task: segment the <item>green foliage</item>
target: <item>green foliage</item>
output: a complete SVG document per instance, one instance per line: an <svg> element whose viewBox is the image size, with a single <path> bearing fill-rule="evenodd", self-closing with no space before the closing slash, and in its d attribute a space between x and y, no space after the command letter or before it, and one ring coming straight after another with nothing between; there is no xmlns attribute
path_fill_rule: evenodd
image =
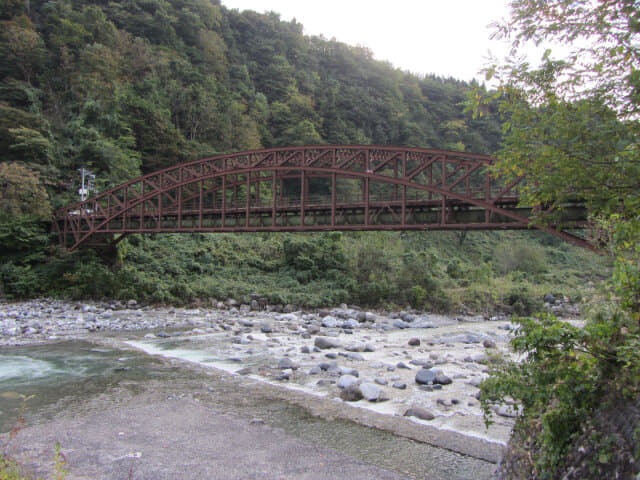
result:
<svg viewBox="0 0 640 480"><path fill-rule="evenodd" d="M499 273L504 274L515 271L533 274L544 272L546 268L546 261L544 251L540 246L526 242L512 243L504 243L497 244L494 256L494 267Z"/></svg>
<svg viewBox="0 0 640 480"><path fill-rule="evenodd" d="M0 480L28 480L28 477L26 477L21 473L21 469L19 465L13 460L0 454Z"/></svg>
<svg viewBox="0 0 640 480"><path fill-rule="evenodd" d="M49 247L48 224L35 221L32 217L24 216L14 217L0 221L0 250L3 256L7 256L20 255L20 258L25 261L37 261L42 260L42 252Z"/></svg>
<svg viewBox="0 0 640 480"><path fill-rule="evenodd" d="M49 220L52 210L47 193L37 173L19 164L18 163L0 163L0 219L6 220L14 216L30 216L37 220Z"/></svg>
<svg viewBox="0 0 640 480"><path fill-rule="evenodd" d="M495 75L501 85L493 95L479 89L471 99L476 115L483 115L482 103L498 101L505 122L503 128L505 134L496 171L506 179L527 176L520 200L540 207L539 222L553 222L554 216L544 214L549 206L560 210L567 199L581 198L591 210L595 242L612 254L615 266L610 285L613 296L582 330L552 318L523 319L512 345L522 361L504 363L482 387L484 409L489 414L491 402L513 399L524 407L524 415L518 422L511 452L521 449L529 450L529 460L506 474L516 478L562 478L568 476L608 479L632 468L611 439L622 434L615 426L605 426L596 422L625 405L636 406L640 375L638 346L640 342L640 202L638 186L640 179L638 68L640 53L635 46L640 38L640 18L637 2L626 0L603 1L529 0L513 2L511 19L498 26L497 35L513 39L513 54L503 65L488 67L488 78ZM519 49L529 41L539 44L555 39L572 49L567 60L554 59L547 49L538 66L518 58ZM521 255L510 255L493 264L502 271L515 270ZM504 299L516 309L529 310L520 291L512 291ZM588 452L591 462L588 471L579 465L573 452ZM638 437L627 443L631 458L637 454ZM534 268L541 261L529 258ZM600 431L608 427L610 436ZM519 266L518 271L532 268Z"/></svg>
<svg viewBox="0 0 640 480"><path fill-rule="evenodd" d="M418 285L414 285L410 290L412 303L413 305L420 306L424 305L427 297L427 292L422 286Z"/></svg>
<svg viewBox="0 0 640 480"><path fill-rule="evenodd" d="M532 293L529 288L522 286L518 286L510 290L505 298L505 306L513 313L520 316L525 315L529 315L541 311L543 305L542 298L533 294Z"/></svg>
<svg viewBox="0 0 640 480"><path fill-rule="evenodd" d="M322 278L336 280L346 268L346 257L341 240L343 235L336 232L309 238L297 236L289 236L284 239L282 246L283 252L284 270L293 270L301 283Z"/></svg>
<svg viewBox="0 0 640 480"><path fill-rule="evenodd" d="M640 136L640 122L619 120L614 111L607 107L597 98L570 103L551 98L536 109L519 100L510 102L504 106L509 116L509 127L502 147L498 154L503 161L497 164L497 171L508 181L526 173L527 181L520 193L523 204L545 206L555 205L561 208L563 203L579 195L593 211L604 212L617 211L621 208L629 213L638 202L637 180L640 176L638 140ZM549 217L544 220L549 221L554 217Z"/></svg>
<svg viewBox="0 0 640 480"><path fill-rule="evenodd" d="M65 458L61 451L61 446L57 441L55 446L54 463L54 475L53 480L64 480L70 472L65 468L66 463L67 463Z"/></svg>
<svg viewBox="0 0 640 480"><path fill-rule="evenodd" d="M79 166L89 166L105 188L145 172L213 153L281 145L336 143L372 144L396 144L461 149L489 153L496 150L500 133L495 114L479 120L468 120L459 105L471 85L451 79L409 75L373 59L370 51L319 38L304 37L300 23L282 21L277 15L232 11L218 4L199 0L148 2L139 1L90 3L64 0L60 2L3 3L0 13L0 111L0 158L56 167L50 179L66 202L77 188L70 182Z"/></svg>
<svg viewBox="0 0 640 480"><path fill-rule="evenodd" d="M495 36L514 42L512 56L502 65L493 65L487 69L488 77L495 76L504 84L508 83L532 99L537 100L550 94L568 101L578 98L602 97L607 105L626 116L638 111L638 68L640 56L636 43L640 34L640 13L634 0L591 1L587 0L526 0L512 3L510 19L497 25ZM530 44L547 45L552 41L569 48L567 59L554 59L552 49L545 50L540 67L533 65L518 56L519 50Z"/></svg>
<svg viewBox="0 0 640 480"><path fill-rule="evenodd" d="M0 480L38 480L34 476L25 472L25 468L19 463L17 461L6 455L0 454ZM66 462L61 452L60 445L56 443L54 458L54 471L52 476L48 477L52 480L64 480L70 472L65 469Z"/></svg>
<svg viewBox="0 0 640 480"><path fill-rule="evenodd" d="M493 403L513 399L524 408L524 418L516 425L526 435L534 418L539 421L533 447L537 478L556 478L557 472L566 467L563 463L573 442L591 422L595 409L616 407L611 404L603 404L603 398L634 398L640 391L640 352L637 348L640 341L638 324L621 311L596 315L584 328L574 327L551 316L541 315L535 318L521 318L517 320L520 325L511 344L514 352L523 358L518 362L506 362L493 370L491 376L481 386L482 393L481 400L487 419L491 417Z"/></svg>

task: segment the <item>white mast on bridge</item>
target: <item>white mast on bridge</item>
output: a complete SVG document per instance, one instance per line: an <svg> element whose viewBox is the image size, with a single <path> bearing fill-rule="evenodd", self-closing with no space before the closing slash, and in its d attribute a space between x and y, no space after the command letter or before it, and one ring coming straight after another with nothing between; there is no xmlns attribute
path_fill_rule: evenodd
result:
<svg viewBox="0 0 640 480"><path fill-rule="evenodd" d="M89 170L83 167L78 170L81 174L81 187L78 191L79 196L80 194L81 201L85 201L89 197L89 192L95 190L94 182L95 180L95 175Z"/></svg>

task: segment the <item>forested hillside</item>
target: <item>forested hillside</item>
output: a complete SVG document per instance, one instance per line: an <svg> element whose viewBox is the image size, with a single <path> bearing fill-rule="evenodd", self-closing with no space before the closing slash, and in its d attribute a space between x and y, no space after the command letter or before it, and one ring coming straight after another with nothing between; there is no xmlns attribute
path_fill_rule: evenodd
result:
<svg viewBox="0 0 640 480"><path fill-rule="evenodd" d="M354 301L373 304L409 302L420 307L447 309L470 303L476 308L503 304L518 279L505 280L498 296L492 294L491 279L521 271L549 277L527 279L538 300L543 289L553 289L569 277L569 290L594 276L588 265L592 257L543 238L547 246L522 236L476 236L471 254L463 248L438 250L441 246L464 245L452 235L433 236L433 243L418 241L416 235L322 236L254 236L134 238L121 243L119 265L110 268L89 252L69 256L49 249L47 222L51 209L77 199L80 167L87 167L95 174L97 191L158 168L216 153L275 146L310 144L378 144L416 146L493 153L498 147L502 130L494 106L488 105L476 120L464 111L464 101L475 86L458 80L411 75L373 58L370 51L323 38L303 36L301 23L280 21L278 15L228 10L216 0L170 0L84 1L1 0L0 9L0 181L2 262L0 276L5 294L12 296L51 294L127 296L150 301L182 302L268 290L274 300L314 305L325 302ZM500 241L525 250L524 257L534 260L534 266L519 267L517 258L503 269L492 255ZM469 298L450 294L458 288L466 289ZM527 296L516 291L514 302ZM557 276L555 264L565 269ZM466 288L478 281L478 290ZM521 239L515 246L506 240Z"/></svg>
<svg viewBox="0 0 640 480"><path fill-rule="evenodd" d="M368 50L320 38L303 36L300 23L281 21L278 16L230 10L211 0L154 0L107 2L9 0L2 3L0 150L2 161L22 161L55 183L55 191L63 200L74 191L69 184L77 178L76 169L85 166L95 171L99 188L169 165L215 153L275 146L326 143L401 145L465 150L488 154L496 150L500 127L491 115L475 121L463 113L462 103L470 86L457 80L409 75L373 58Z"/></svg>

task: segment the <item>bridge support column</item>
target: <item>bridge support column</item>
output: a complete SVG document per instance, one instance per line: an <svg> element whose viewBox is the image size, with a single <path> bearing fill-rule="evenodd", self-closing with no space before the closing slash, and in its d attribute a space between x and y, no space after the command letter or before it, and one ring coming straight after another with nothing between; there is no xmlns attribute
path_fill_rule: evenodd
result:
<svg viewBox="0 0 640 480"><path fill-rule="evenodd" d="M272 175L272 227L276 227L276 218L277 198L277 183L276 170L273 170Z"/></svg>
<svg viewBox="0 0 640 480"><path fill-rule="evenodd" d="M198 228L202 229L203 223L203 180L198 183L199 187L199 200L198 219ZM201 174L202 176L202 171Z"/></svg>
<svg viewBox="0 0 640 480"><path fill-rule="evenodd" d="M336 174L335 171L332 175L331 201L331 226L335 228L336 202L337 195L336 192Z"/></svg>
<svg viewBox="0 0 640 480"><path fill-rule="evenodd" d="M404 184L402 187L402 194L401 215L401 227L406 227L406 198L407 188Z"/></svg>
<svg viewBox="0 0 640 480"><path fill-rule="evenodd" d="M247 175L246 182L246 202L245 227L247 227L248 229L250 222L250 209L251 187L251 172L249 172L245 175Z"/></svg>
<svg viewBox="0 0 640 480"><path fill-rule="evenodd" d="M364 180L364 225L367 226L369 225L369 179L367 176Z"/></svg>
<svg viewBox="0 0 640 480"><path fill-rule="evenodd" d="M222 188L221 211L221 227L223 228L225 227L226 219L226 180L227 176L223 174L222 179Z"/></svg>
<svg viewBox="0 0 640 480"><path fill-rule="evenodd" d="M300 218L300 227L304 226L305 222L305 213L306 187L306 179L305 172L304 169L301 173L301 195Z"/></svg>

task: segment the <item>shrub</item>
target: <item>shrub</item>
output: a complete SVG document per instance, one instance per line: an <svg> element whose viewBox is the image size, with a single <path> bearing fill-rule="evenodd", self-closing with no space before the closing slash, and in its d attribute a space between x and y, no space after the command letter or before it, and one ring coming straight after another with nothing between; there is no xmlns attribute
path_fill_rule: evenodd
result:
<svg viewBox="0 0 640 480"><path fill-rule="evenodd" d="M530 315L541 310L543 306L543 302L542 299L535 295L525 286L517 286L519 287L512 288L506 296L504 301L505 305L511 309L511 311L517 315Z"/></svg>
<svg viewBox="0 0 640 480"><path fill-rule="evenodd" d="M495 249L493 260L494 267L498 273L504 274L515 271L532 274L539 273L546 271L546 260L544 250L535 244L527 243L521 241L514 244L509 242L501 242Z"/></svg>
<svg viewBox="0 0 640 480"><path fill-rule="evenodd" d="M572 465L567 452L580 449L582 445L588 444L590 449L589 457L594 459L588 478L613 478L613 471L636 468L628 463L637 453L640 440L623 432L626 421L619 422L605 421L609 435L597 435L604 425L597 425L598 419L616 416L615 411L632 403L631 411L638 415L637 397L640 391L640 328L637 322L621 311L596 315L582 330L548 315L515 319L520 325L511 344L514 351L523 359L519 362L506 362L495 367L490 376L481 386L481 400L486 420L490 422L493 404L511 398L523 407L523 416L516 424L516 440L530 453L525 470L536 472L536 479L562 478L562 471ZM612 454L610 440L612 436L627 439ZM523 472L516 472L515 476L530 476ZM618 461L626 456L624 463Z"/></svg>
<svg viewBox="0 0 640 480"><path fill-rule="evenodd" d="M416 307L421 308L419 307L423 306L427 297L427 293L425 289L420 285L414 285L411 289L412 304Z"/></svg>

